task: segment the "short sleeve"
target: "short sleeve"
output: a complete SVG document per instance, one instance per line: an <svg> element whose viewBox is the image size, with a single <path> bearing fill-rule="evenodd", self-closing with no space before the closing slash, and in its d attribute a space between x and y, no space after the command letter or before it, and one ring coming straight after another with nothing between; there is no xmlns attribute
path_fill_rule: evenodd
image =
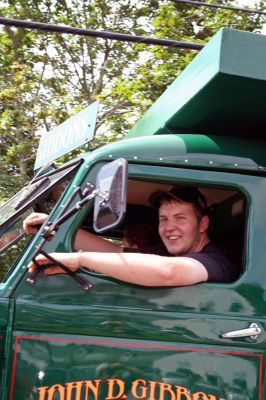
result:
<svg viewBox="0 0 266 400"><path fill-rule="evenodd" d="M189 253L185 256L195 259L205 266L208 274L208 282L230 283L237 279L239 272L236 267L221 251L218 247L211 243L209 243L201 252L195 253Z"/></svg>

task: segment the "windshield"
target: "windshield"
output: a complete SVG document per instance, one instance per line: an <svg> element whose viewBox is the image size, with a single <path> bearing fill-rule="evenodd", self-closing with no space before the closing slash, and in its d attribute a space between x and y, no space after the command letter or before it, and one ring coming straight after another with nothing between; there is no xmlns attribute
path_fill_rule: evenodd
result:
<svg viewBox="0 0 266 400"><path fill-rule="evenodd" d="M0 229L8 226L17 220L18 216L25 212L29 208L38 203L48 201L55 204L58 199L64 190L74 172L81 162L81 159L70 164L52 171L37 179L33 179L31 182L0 207ZM41 210L47 212L50 210Z"/></svg>
<svg viewBox="0 0 266 400"><path fill-rule="evenodd" d="M33 211L32 207L27 210L21 215L8 226L4 228L0 229L0 254L7 250L10 246L14 244L25 236L25 233L23 229L23 220Z"/></svg>
<svg viewBox="0 0 266 400"><path fill-rule="evenodd" d="M34 197L35 198L37 194L37 183L41 190L42 186L43 180L31 185L29 188L27 186L20 191L14 196L10 199L1 207L0 208L0 227L5 226L6 226L8 222L9 224L12 223L11 219L16 220L16 216L18 213L23 204L23 199L25 199L25 203L27 203L26 199L30 199L31 195L31 194L35 194ZM45 188L45 186L42 187Z"/></svg>
<svg viewBox="0 0 266 400"><path fill-rule="evenodd" d="M23 229L23 221L32 211L42 212L49 214L59 198L65 190L74 173L83 160L76 160L76 161L54 170L38 178L33 180L15 195L0 207L0 282L3 278L25 246L30 237L26 235Z"/></svg>

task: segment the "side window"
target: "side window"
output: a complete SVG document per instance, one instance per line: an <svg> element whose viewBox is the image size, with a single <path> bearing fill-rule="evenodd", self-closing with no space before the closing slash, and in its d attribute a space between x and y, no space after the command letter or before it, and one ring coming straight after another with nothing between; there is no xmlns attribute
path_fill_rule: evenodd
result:
<svg viewBox="0 0 266 400"><path fill-rule="evenodd" d="M139 308L145 310L163 310L201 313L209 307L213 313L234 313L231 300L231 295L244 305L244 301L234 287L242 287L249 279L252 268L248 259L244 260L246 244L251 248L250 234L247 230L251 225L247 223L250 212L254 215L253 196L247 197L253 186L235 174L201 171L200 177L198 171L177 169L168 167L162 168L138 165L129 165L129 176L127 184L127 205L125 218L119 225L102 233L95 233L93 227L93 201L89 202L85 207L63 223L53 239L46 244L45 251L50 252L62 252L66 253L82 249L90 251L97 251L98 242L88 237L80 235L80 239L84 239L83 244L77 245L76 235L80 228L101 237L119 246L129 246L124 241L127 228L137 224L151 224L156 236L156 246L161 244L158 234L158 219L157 210L149 205L149 199L151 194L159 190L167 191L174 185L181 183L197 187L206 198L208 209L212 222L209 231L210 237L237 267L238 275L234 275L234 283L219 283L215 281L185 286L148 286L128 283L108 275L103 274L93 269L93 265L78 270L77 275L93 285L92 289L88 292L82 289L72 277L60 274L50 277L39 274L35 285L31 286L32 295L41 297L42 301L65 302L72 304L101 305L115 307ZM99 168L98 164L96 169L90 171L84 182L93 182ZM27 296L29 291L29 284L25 282L19 290ZM223 298L227 301L214 301L215 298ZM257 178L250 177L253 185ZM66 301L66 293L72 293ZM53 285L53 292L47 280ZM245 274L238 279L245 269ZM149 247L148 243L143 247Z"/></svg>
<svg viewBox="0 0 266 400"><path fill-rule="evenodd" d="M206 199L207 203L210 222L208 233L210 240L216 244L238 269L240 276L243 269L244 259L244 252L246 217L246 200L244 194L236 188L229 187L205 186L202 185L196 186ZM112 241L122 246L139 248L137 247L163 246L158 233L158 212L150 206L149 201L151 194L157 191L169 191L174 184L160 182L129 179L128 184L127 209L126 215L122 224L111 231L106 232L102 237ZM82 228L93 232L92 225L92 216L88 215L83 222Z"/></svg>

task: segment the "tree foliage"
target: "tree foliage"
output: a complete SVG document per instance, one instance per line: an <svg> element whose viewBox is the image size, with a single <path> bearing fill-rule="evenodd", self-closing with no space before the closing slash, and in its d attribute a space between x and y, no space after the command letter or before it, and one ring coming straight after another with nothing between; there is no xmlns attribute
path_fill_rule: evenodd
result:
<svg viewBox="0 0 266 400"><path fill-rule="evenodd" d="M43 32L5 26L1 28L0 51L1 80L0 107L0 202L8 197L32 177L33 165L40 132L51 129L96 99L100 100L101 108L97 128L96 144L121 138L135 122L183 69L195 55L195 51L136 44L64 34ZM101 30L204 43L222 26L256 32L260 31L265 18L254 14L247 14L214 8L194 7L187 4L153 0L88 0L3 0L0 6L0 13L6 17ZM265 1L258 1L257 8L265 9ZM219 3L230 4L227 0Z"/></svg>

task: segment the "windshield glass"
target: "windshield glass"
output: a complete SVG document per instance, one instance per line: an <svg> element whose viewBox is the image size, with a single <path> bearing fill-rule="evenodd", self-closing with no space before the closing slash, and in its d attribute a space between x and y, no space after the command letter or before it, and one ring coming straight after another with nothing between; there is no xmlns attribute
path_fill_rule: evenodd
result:
<svg viewBox="0 0 266 400"><path fill-rule="evenodd" d="M64 190L75 170L80 165L81 159L70 164L52 171L41 177L32 181L9 200L0 207L0 229L10 225L23 213L30 207L39 203L42 199L42 205L47 200L54 204L58 199ZM49 210L42 210L45 212L49 212Z"/></svg>
<svg viewBox="0 0 266 400"><path fill-rule="evenodd" d="M31 186L23 188L23 189L10 199L1 207L0 208L0 227L6 225L5 222L9 221L11 224L11 220L13 215L15 217L12 219L17 219L16 214L23 204L23 199L25 199L30 198L30 194L35 192L35 188L37 190L36 184L32 184ZM43 179L39 183L41 187Z"/></svg>
<svg viewBox="0 0 266 400"><path fill-rule="evenodd" d="M18 217L10 226L0 229L0 254L2 253L6 250L13 244L24 237L25 233L23 229L23 220L34 210L31 208L26 211L26 212L19 216Z"/></svg>
<svg viewBox="0 0 266 400"><path fill-rule="evenodd" d="M66 189L74 173L79 166L82 160L77 160L72 163L52 171L37 179L32 181L9 200L0 207L0 281L3 279L31 237L25 234L23 227L23 222L26 217L34 211L49 214L58 200Z"/></svg>

